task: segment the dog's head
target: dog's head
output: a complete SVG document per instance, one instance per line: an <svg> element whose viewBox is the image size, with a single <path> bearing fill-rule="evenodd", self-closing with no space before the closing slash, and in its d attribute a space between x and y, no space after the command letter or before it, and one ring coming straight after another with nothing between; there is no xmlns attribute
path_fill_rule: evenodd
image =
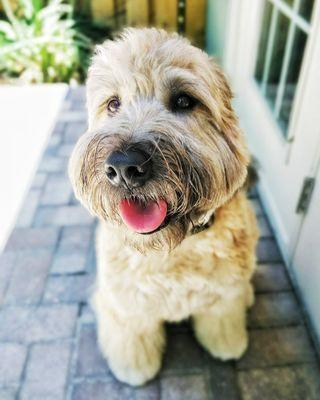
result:
<svg viewBox="0 0 320 400"><path fill-rule="evenodd" d="M150 248L172 248L181 242L193 225L206 221L216 209L229 199L244 184L249 156L231 104L231 92L221 71L205 53L177 35L154 29L127 29L116 41L108 41L97 47L89 72L87 87L87 101L89 116L89 129L78 141L71 158L69 168L70 177L77 197L90 211L101 219L115 225L128 243L143 251Z"/></svg>

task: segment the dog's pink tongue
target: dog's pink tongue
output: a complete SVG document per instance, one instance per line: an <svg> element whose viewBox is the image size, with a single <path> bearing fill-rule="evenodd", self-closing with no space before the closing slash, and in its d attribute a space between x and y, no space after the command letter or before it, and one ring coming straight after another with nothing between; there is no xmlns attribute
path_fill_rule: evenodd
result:
<svg viewBox="0 0 320 400"><path fill-rule="evenodd" d="M127 199L121 201L119 206L120 214L124 223L130 228L135 231L139 233L148 233L153 231L157 229L163 222L166 216L167 212L167 204L164 200L160 200L157 202L151 201L144 205L136 201L132 200L125 200Z"/></svg>

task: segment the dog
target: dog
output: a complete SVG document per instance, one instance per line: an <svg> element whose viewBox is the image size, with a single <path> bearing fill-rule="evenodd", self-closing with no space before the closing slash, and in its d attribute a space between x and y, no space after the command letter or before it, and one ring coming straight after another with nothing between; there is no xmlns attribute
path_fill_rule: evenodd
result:
<svg viewBox="0 0 320 400"><path fill-rule="evenodd" d="M253 289L250 281L256 264L255 250L258 234L255 216L246 197L245 184L250 156L231 104L232 93L221 70L205 52L191 45L188 40L178 35L153 28L127 28L114 40L108 40L97 46L88 74L87 85L88 130L80 138L70 158L69 174L76 197L99 221L96 238L98 272L92 303L97 318L98 342L111 370L118 380L135 386L143 384L155 377L161 367L161 360L165 345L165 323L191 318L196 339L211 355L222 360L236 359L242 356L247 347L246 310L253 302Z"/></svg>

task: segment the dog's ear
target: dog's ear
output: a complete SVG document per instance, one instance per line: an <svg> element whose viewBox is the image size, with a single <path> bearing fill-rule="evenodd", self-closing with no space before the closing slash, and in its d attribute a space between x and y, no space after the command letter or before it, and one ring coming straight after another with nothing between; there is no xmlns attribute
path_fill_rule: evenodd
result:
<svg viewBox="0 0 320 400"><path fill-rule="evenodd" d="M212 96L216 105L215 109L213 111L215 125L224 138L230 148L245 165L248 165L250 158L244 138L244 136L240 128L238 119L232 105L233 94L226 77L221 68L216 64L212 58L210 60L211 84L210 88Z"/></svg>
<svg viewBox="0 0 320 400"><path fill-rule="evenodd" d="M230 87L226 77L222 70L214 60L211 58L209 59L210 65L210 89L214 104L214 110L212 110L217 124L222 131L232 136L235 135L237 136L240 132L237 128L238 124L237 118L234 112L232 105L233 94Z"/></svg>
<svg viewBox="0 0 320 400"><path fill-rule="evenodd" d="M219 152L224 171L225 188L229 196L243 185L247 175L247 167L250 161L250 157L244 136L239 126L238 119L232 106L232 101L233 95L227 80L221 69L211 58L209 62L210 76L210 80L209 84L211 97L211 112L212 124L216 133L215 140L219 148Z"/></svg>

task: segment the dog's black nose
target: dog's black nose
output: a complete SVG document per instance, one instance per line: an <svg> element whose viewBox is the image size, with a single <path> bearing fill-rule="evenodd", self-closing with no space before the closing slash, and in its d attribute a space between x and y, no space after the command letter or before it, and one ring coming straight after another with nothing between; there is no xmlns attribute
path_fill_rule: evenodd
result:
<svg viewBox="0 0 320 400"><path fill-rule="evenodd" d="M143 186L151 176L151 172L152 164L149 155L142 151L134 149L123 152L117 151L110 154L106 161L105 168L108 180L115 186L122 186L130 188Z"/></svg>

